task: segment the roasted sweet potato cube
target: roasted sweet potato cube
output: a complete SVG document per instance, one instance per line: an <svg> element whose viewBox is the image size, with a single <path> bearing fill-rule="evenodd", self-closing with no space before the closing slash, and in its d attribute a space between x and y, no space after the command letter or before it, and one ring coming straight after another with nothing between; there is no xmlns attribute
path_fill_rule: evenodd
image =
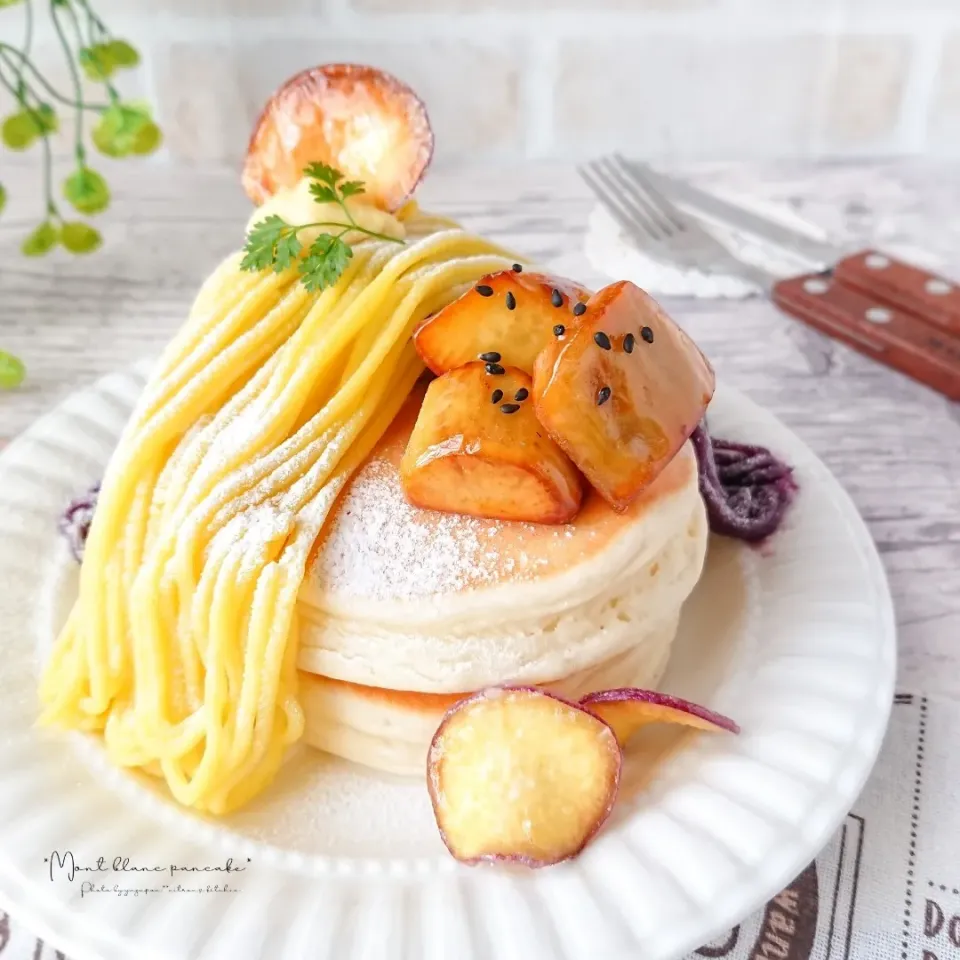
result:
<svg viewBox="0 0 960 960"><path fill-rule="evenodd" d="M486 276L459 298L421 324L414 336L415 346L426 364L434 372L440 374L491 353L499 353L502 363L532 374L535 358L555 336L554 330L568 330L577 324L580 305L589 299L591 291L569 280L544 274L508 270Z"/></svg>
<svg viewBox="0 0 960 960"><path fill-rule="evenodd" d="M652 298L630 282L620 281L601 290L590 299L579 324L547 346L537 358L534 376L534 393L537 416L551 436L615 510L623 511L658 476L698 425L713 395L715 383L712 367L688 335L675 324Z"/></svg>
<svg viewBox="0 0 960 960"><path fill-rule="evenodd" d="M496 363L476 361L446 373L431 382L400 466L402 484L409 502L424 508L483 517L543 523L567 523L578 511L582 497L582 477L538 422L533 409L530 378L522 371Z"/></svg>

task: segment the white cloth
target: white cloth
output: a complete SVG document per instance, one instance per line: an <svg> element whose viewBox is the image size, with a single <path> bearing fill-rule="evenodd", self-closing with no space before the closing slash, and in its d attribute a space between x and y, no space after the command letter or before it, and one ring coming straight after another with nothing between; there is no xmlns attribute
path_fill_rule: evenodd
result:
<svg viewBox="0 0 960 960"><path fill-rule="evenodd" d="M741 278L720 274L708 274L656 259L630 239L602 206L596 205L590 213L583 250L594 272L611 280L630 280L656 297L690 297L698 299L744 299L760 293L757 288ZM784 278L809 272L812 268L808 261L718 224L704 221L704 225L738 258L765 269L775 277ZM729 194L716 190L716 194L745 209L805 234L812 240L829 242L855 249L870 246L866 238L828 236L821 228L802 218L788 206L752 197ZM943 259L929 251L899 242L883 240L882 249L928 270L939 271L944 267ZM568 255L551 264L556 273L577 276L576 256ZM882 234L890 230L877 230Z"/></svg>
<svg viewBox="0 0 960 960"><path fill-rule="evenodd" d="M960 727L960 702L900 693L896 699L883 749L866 788L825 849L796 879L761 910L693 954L691 959L765 960L955 960L960 954L960 752L956 748L956 732ZM0 960L63 960L63 955L38 942L28 929L0 912Z"/></svg>
<svg viewBox="0 0 960 960"><path fill-rule="evenodd" d="M689 296L706 299L743 299L758 292L752 284L737 277L718 274L708 274L659 260L637 246L603 207L598 205L590 212L584 250L593 269L612 278L630 280L655 296ZM764 268L776 276L785 277L806 272L811 268L808 263L774 247L760 243L729 228L710 223L707 228L738 258ZM826 240L823 232L800 218L787 207L742 197L729 197L738 206L799 231L816 240Z"/></svg>

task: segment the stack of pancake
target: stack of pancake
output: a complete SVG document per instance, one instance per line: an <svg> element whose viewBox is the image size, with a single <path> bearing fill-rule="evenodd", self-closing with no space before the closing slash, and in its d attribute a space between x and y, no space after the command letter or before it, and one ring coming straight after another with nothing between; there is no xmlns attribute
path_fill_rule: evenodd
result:
<svg viewBox="0 0 960 960"><path fill-rule="evenodd" d="M533 525L421 510L408 504L400 484L399 465L423 396L419 388L339 499L318 541L299 597L301 696L307 719L305 740L315 747L365 765L401 774L423 774L430 741L446 710L469 693L493 685L530 683L576 699L595 690L624 686L654 687L666 668L682 605L701 576L707 546L708 522L699 492L696 459L688 443L625 513L616 513L591 489L575 521L565 525Z"/></svg>

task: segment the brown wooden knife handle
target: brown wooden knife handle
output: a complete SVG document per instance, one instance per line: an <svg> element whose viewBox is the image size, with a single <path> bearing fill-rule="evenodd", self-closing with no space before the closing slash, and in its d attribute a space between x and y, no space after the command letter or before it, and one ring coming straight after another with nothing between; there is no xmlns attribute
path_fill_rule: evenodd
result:
<svg viewBox="0 0 960 960"><path fill-rule="evenodd" d="M868 295L921 317L946 332L955 335L960 335L960 286L945 278L918 268L881 251L865 250L838 261L834 269L835 276L843 283L861 290Z"/></svg>
<svg viewBox="0 0 960 960"><path fill-rule="evenodd" d="M880 362L926 384L952 400L960 400L960 336L953 335L888 301L842 281L840 270L786 279L773 287L773 300L784 311Z"/></svg>

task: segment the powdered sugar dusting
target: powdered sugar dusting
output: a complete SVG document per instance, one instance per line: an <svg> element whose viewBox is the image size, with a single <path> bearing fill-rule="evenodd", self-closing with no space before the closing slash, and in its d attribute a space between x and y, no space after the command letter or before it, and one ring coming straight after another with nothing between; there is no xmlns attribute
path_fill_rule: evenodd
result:
<svg viewBox="0 0 960 960"><path fill-rule="evenodd" d="M424 598L496 582L501 576L502 561L499 552L491 548L491 539L503 525L493 521L421 510L410 505L403 494L396 465L379 458L370 461L356 477L332 522L312 571L324 589L376 600Z"/></svg>

